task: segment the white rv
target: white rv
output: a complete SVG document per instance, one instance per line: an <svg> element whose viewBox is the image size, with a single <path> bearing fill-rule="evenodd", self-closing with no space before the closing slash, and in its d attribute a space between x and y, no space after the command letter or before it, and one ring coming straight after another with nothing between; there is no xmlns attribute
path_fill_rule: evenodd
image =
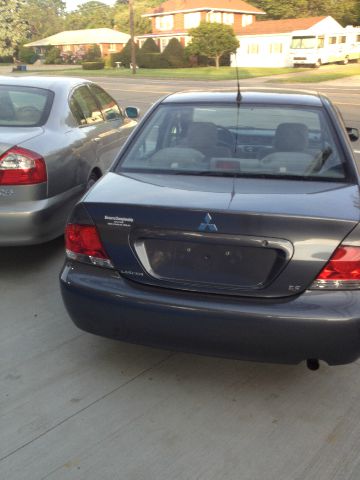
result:
<svg viewBox="0 0 360 480"><path fill-rule="evenodd" d="M319 67L323 64L332 63L336 63L346 64L350 61L357 61L360 57L360 27L354 27L350 26L345 28L341 32L335 33L313 34L305 31L300 31L294 32L292 36L289 54L291 63L294 67L304 65L315 67Z"/></svg>

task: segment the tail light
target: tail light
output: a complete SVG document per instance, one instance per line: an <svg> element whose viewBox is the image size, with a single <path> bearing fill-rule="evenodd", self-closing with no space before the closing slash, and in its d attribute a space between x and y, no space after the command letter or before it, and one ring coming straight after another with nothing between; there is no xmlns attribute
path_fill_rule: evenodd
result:
<svg viewBox="0 0 360 480"><path fill-rule="evenodd" d="M0 185L29 185L42 183L47 180L47 175L45 161L40 155L32 151L18 147L13 147L0 156Z"/></svg>
<svg viewBox="0 0 360 480"><path fill-rule="evenodd" d="M112 263L103 247L101 240L96 227L92 225L68 224L65 231L66 254L68 258L81 262L108 268L114 268Z"/></svg>
<svg viewBox="0 0 360 480"><path fill-rule="evenodd" d="M324 267L310 287L312 289L326 289L330 290L353 289L360 289L360 247L354 246L342 245L335 250L335 251L328 262Z"/></svg>

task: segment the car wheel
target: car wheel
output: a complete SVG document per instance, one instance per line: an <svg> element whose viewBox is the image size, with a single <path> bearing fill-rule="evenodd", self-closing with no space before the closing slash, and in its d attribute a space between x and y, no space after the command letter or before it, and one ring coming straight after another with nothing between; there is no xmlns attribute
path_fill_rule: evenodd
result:
<svg viewBox="0 0 360 480"><path fill-rule="evenodd" d="M93 171L90 175L87 182L86 187L86 191L90 189L97 181L100 177L97 173Z"/></svg>

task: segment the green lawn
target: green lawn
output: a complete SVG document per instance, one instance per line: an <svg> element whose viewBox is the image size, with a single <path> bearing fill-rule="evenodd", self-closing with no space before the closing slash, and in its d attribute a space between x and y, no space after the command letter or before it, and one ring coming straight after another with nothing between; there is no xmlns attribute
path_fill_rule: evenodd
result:
<svg viewBox="0 0 360 480"><path fill-rule="evenodd" d="M326 65L321 67L317 69L308 69L307 72L302 74L291 77L291 79L285 78L271 80L272 83L315 83L343 78L358 75L360 75L360 65L358 62L353 64L343 65Z"/></svg>
<svg viewBox="0 0 360 480"><path fill-rule="evenodd" d="M53 70L49 69L32 69L28 72L47 75L85 76L106 77L128 77L178 79L203 80L231 80L236 79L236 69L231 67L221 67L217 69L214 67L203 67L199 68L162 69L139 69L134 76L130 69L120 68L107 68L103 70L84 70L80 68L62 70L58 68ZM294 68L239 68L238 70L240 79L278 75L283 74L294 73ZM296 72L302 71L297 68Z"/></svg>

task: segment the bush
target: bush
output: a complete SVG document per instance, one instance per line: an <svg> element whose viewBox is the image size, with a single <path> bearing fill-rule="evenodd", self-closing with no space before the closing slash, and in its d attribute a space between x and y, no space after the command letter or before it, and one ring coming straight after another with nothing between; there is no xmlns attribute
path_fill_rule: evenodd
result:
<svg viewBox="0 0 360 480"><path fill-rule="evenodd" d="M112 66L115 66L115 62L118 61L122 62L122 66L129 68L131 61L131 41L129 40L121 52L119 52L111 54L111 60ZM138 63L139 48L137 44L135 44L135 49L136 61L137 65Z"/></svg>
<svg viewBox="0 0 360 480"><path fill-rule="evenodd" d="M172 38L164 50L162 54L163 59L167 61L170 67L179 68L183 67L188 66L188 62L186 61L184 48L181 44L176 38Z"/></svg>
<svg viewBox="0 0 360 480"><path fill-rule="evenodd" d="M137 63L140 68L169 68L170 66L169 62L165 59L161 53L144 53L140 50L139 55L138 53Z"/></svg>
<svg viewBox="0 0 360 480"><path fill-rule="evenodd" d="M122 52L121 52L111 53L109 57L109 62L111 67L115 67L117 61L118 62L122 62L123 64L122 55L124 48Z"/></svg>
<svg viewBox="0 0 360 480"><path fill-rule="evenodd" d="M61 52L59 48L55 47L51 46L53 47L48 48L45 53L44 63L47 64L54 64L58 62L60 59L60 63L62 63L60 53L61 55Z"/></svg>
<svg viewBox="0 0 360 480"><path fill-rule="evenodd" d="M0 56L0 63L13 63L13 57L11 56Z"/></svg>
<svg viewBox="0 0 360 480"><path fill-rule="evenodd" d="M101 55L101 51L99 46L95 44L88 49L87 50L83 58L84 62L91 62L100 60L102 58Z"/></svg>
<svg viewBox="0 0 360 480"><path fill-rule="evenodd" d="M160 53L160 49L152 38L148 38L144 43L141 49L140 48L140 52L144 54L147 53Z"/></svg>
<svg viewBox="0 0 360 480"><path fill-rule="evenodd" d="M39 58L32 48L25 47L20 45L18 53L18 58L20 62L27 64L32 64Z"/></svg>
<svg viewBox="0 0 360 480"><path fill-rule="evenodd" d="M88 62L90 61L84 62L82 64L82 68L85 70L96 70L103 69L105 65L104 61L100 60L98 61L94 61Z"/></svg>

